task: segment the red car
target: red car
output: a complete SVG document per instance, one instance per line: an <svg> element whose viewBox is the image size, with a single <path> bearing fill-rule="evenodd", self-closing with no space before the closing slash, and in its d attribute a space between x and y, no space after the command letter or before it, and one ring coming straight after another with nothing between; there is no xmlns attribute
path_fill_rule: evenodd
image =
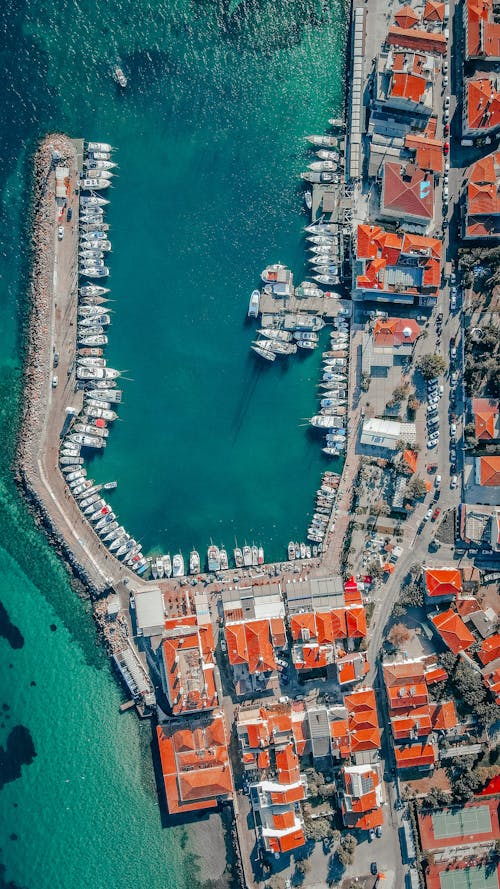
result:
<svg viewBox="0 0 500 889"><path fill-rule="evenodd" d="M440 514L441 511L440 508L436 508L433 513L431 519L432 522L436 521L436 520Z"/></svg>
<svg viewBox="0 0 500 889"><path fill-rule="evenodd" d="M449 123L445 123L444 126L443 130L444 134L445 137L449 135L450 131L450 127Z"/></svg>
<svg viewBox="0 0 500 889"><path fill-rule="evenodd" d="M448 142L444 142L443 147L443 152L445 156L448 155L450 146Z"/></svg>

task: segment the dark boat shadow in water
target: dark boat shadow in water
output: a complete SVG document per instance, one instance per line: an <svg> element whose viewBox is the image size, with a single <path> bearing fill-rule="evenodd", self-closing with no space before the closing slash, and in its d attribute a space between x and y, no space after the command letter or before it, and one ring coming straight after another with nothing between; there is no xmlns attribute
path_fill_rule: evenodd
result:
<svg viewBox="0 0 500 889"><path fill-rule="evenodd" d="M251 350L247 362L248 372L243 382L242 389L242 396L235 413L233 428L234 429L233 440L234 444L239 435L251 401L260 378L263 374L273 371L275 374L278 367L282 375L288 373L288 368L285 361L280 361L279 356L275 362L267 362Z"/></svg>

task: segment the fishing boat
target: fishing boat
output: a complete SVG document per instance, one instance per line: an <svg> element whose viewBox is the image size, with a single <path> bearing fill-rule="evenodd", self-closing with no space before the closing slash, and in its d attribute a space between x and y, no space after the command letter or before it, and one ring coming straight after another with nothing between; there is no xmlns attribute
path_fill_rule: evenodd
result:
<svg viewBox="0 0 500 889"><path fill-rule="evenodd" d="M65 473L77 470L84 462L82 457L66 456L68 457L60 457L59 460L61 472Z"/></svg>
<svg viewBox="0 0 500 889"><path fill-rule="evenodd" d="M252 564L252 552L250 547L246 544L245 544L242 551L243 557L243 563L245 567L250 567Z"/></svg>
<svg viewBox="0 0 500 889"><path fill-rule="evenodd" d="M287 267L280 263L275 263L268 266L262 271L261 276L262 281L266 283L275 283L280 280L280 278L286 277L281 273L288 271Z"/></svg>
<svg viewBox="0 0 500 889"><path fill-rule="evenodd" d="M126 77L123 71L119 66L115 66L113 73L114 79L120 87L125 88L128 82Z"/></svg>
<svg viewBox="0 0 500 889"><path fill-rule="evenodd" d="M100 268L93 266L87 266L79 269L79 274L91 278L101 278L109 276L109 268L105 266Z"/></svg>
<svg viewBox="0 0 500 889"><path fill-rule="evenodd" d="M92 399L103 400L114 403L120 403L122 399L122 391L117 389L94 389L87 392L88 397Z"/></svg>
<svg viewBox="0 0 500 889"><path fill-rule="evenodd" d="M102 348L96 347L86 347L82 348L77 348L77 357L80 358L92 357L97 358L103 357L104 351Z"/></svg>
<svg viewBox="0 0 500 889"><path fill-rule="evenodd" d="M228 556L227 552L223 546L219 549L220 561L220 570L227 570L229 567Z"/></svg>
<svg viewBox="0 0 500 889"><path fill-rule="evenodd" d="M301 178L305 181L314 184L329 184L334 183L338 181L338 177L335 173L329 172L318 172L308 171L300 174Z"/></svg>
<svg viewBox="0 0 500 889"><path fill-rule="evenodd" d="M276 354L272 351L267 350L263 349L260 345L252 345L251 349L262 358L268 361L273 362L276 358Z"/></svg>
<svg viewBox="0 0 500 889"><path fill-rule="evenodd" d="M258 564L258 548L256 545L252 545L251 551L252 555L252 566L257 568Z"/></svg>
<svg viewBox="0 0 500 889"><path fill-rule="evenodd" d="M295 559L296 557L296 550L295 543L294 541L290 541L288 545L288 559L291 561Z"/></svg>
<svg viewBox="0 0 500 889"><path fill-rule="evenodd" d="M104 152L109 153L114 150L112 146L106 143L98 142L87 142L86 148L87 152Z"/></svg>
<svg viewBox="0 0 500 889"><path fill-rule="evenodd" d="M297 341L297 347L301 349L306 350L312 351L317 347L317 343L313 341L309 341L303 340L302 339Z"/></svg>
<svg viewBox="0 0 500 889"><path fill-rule="evenodd" d="M333 128L341 129L345 129L345 123L343 119L339 118L333 118L328 120L329 125Z"/></svg>
<svg viewBox="0 0 500 889"><path fill-rule="evenodd" d="M304 201L306 206L308 210L311 210L312 206L313 199L312 196L312 192L308 190L307 189L304 193Z"/></svg>
<svg viewBox="0 0 500 889"><path fill-rule="evenodd" d="M118 415L115 411L95 407L89 404L86 410L88 416L95 419L101 418L107 421L111 422L117 419Z"/></svg>
<svg viewBox="0 0 500 889"><path fill-rule="evenodd" d="M100 177L101 178L83 178L80 182L80 188L87 190L102 190L109 187L112 183L108 179Z"/></svg>
<svg viewBox="0 0 500 889"><path fill-rule="evenodd" d="M295 326L297 330L314 331L318 331L324 328L325 324L324 320L318 316L314 315L297 314L295 320Z"/></svg>
<svg viewBox="0 0 500 889"><path fill-rule="evenodd" d="M176 553L173 557L173 563L172 561L173 571L173 576L176 577L185 575L184 561L183 557L181 553Z"/></svg>
<svg viewBox="0 0 500 889"><path fill-rule="evenodd" d="M194 549L190 552L189 565L190 574L194 575L200 573L200 557L198 552Z"/></svg>
<svg viewBox="0 0 500 889"><path fill-rule="evenodd" d="M88 336L79 335L78 337L79 343L85 346L102 346L108 344L108 337L103 334L98 335L94 335Z"/></svg>
<svg viewBox="0 0 500 889"><path fill-rule="evenodd" d="M101 239L97 238L93 239L87 238L79 244L83 249L78 255L83 256L85 251L90 250L88 251L109 252L112 246L110 241L106 239Z"/></svg>
<svg viewBox="0 0 500 889"><path fill-rule="evenodd" d="M109 289L98 285L91 284L89 285L84 285L83 287L79 288L79 292L82 297L93 297L104 296L105 294L110 292Z"/></svg>
<svg viewBox="0 0 500 889"><path fill-rule="evenodd" d="M313 145L324 147L331 147L335 148L338 144L338 140L336 137L320 134L322 135L310 135L306 137L308 142Z"/></svg>
<svg viewBox="0 0 500 889"><path fill-rule="evenodd" d="M98 212L101 213L103 212L102 208L106 205L109 204L109 200L102 197L92 195L94 196L80 196L80 205L86 208L99 208Z"/></svg>
<svg viewBox="0 0 500 889"><path fill-rule="evenodd" d="M244 563L243 559L243 555L242 551L240 547L236 546L233 551L234 559L236 567L239 568L243 567Z"/></svg>
<svg viewBox="0 0 500 889"><path fill-rule="evenodd" d="M96 448L101 448L105 447L106 443L105 441L97 436L94 436L77 433L69 435L69 439L76 442L85 447Z"/></svg>
<svg viewBox="0 0 500 889"><path fill-rule="evenodd" d="M262 328L257 330L257 333L265 338L273 340L278 340L284 342L290 342L292 339L292 333L281 329L269 328Z"/></svg>
<svg viewBox="0 0 500 889"><path fill-rule="evenodd" d="M315 172L335 172L337 169L337 162L330 160L318 160L308 165L308 170Z"/></svg>
<svg viewBox="0 0 500 889"><path fill-rule="evenodd" d="M250 317L256 318L258 317L260 301L260 293L258 289L252 291L250 298L247 315Z"/></svg>
<svg viewBox="0 0 500 889"><path fill-rule="evenodd" d="M219 548L215 545L211 544L208 548L207 554L208 572L214 572L220 570L220 555Z"/></svg>
<svg viewBox="0 0 500 889"><path fill-rule="evenodd" d="M165 577L170 578L172 575L172 564L170 554L163 555L163 561L164 573Z"/></svg>
<svg viewBox="0 0 500 889"><path fill-rule="evenodd" d="M258 564L260 565L264 564L264 550L262 546L259 546L258 551Z"/></svg>
<svg viewBox="0 0 500 889"><path fill-rule="evenodd" d="M157 577L160 579L164 577L164 569L162 557L157 557L154 564L155 564L156 568Z"/></svg>
<svg viewBox="0 0 500 889"><path fill-rule="evenodd" d="M89 169L96 170L111 170L117 167L118 165L117 163L109 160L103 160L88 156L84 161L84 166Z"/></svg>
<svg viewBox="0 0 500 889"><path fill-rule="evenodd" d="M322 452L329 456L334 457L340 456L340 452L338 448L334 446L327 446L322 448Z"/></svg>
<svg viewBox="0 0 500 889"><path fill-rule="evenodd" d="M340 156L338 151L325 149L321 149L316 152L316 156L321 160L337 162L339 161Z"/></svg>
<svg viewBox="0 0 500 889"><path fill-rule="evenodd" d="M80 433L93 436L97 436L101 438L107 438L109 435L109 430L106 428L100 428L91 424L77 423L74 427L77 433Z"/></svg>
<svg viewBox="0 0 500 889"><path fill-rule="evenodd" d="M86 156L87 159L100 160L108 160L112 157L110 151L105 151L93 150L87 149Z"/></svg>

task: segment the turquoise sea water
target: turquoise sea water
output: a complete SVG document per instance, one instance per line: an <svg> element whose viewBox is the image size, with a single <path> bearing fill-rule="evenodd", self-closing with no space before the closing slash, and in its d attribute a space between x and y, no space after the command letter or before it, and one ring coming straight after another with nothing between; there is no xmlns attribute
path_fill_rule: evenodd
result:
<svg viewBox="0 0 500 889"><path fill-rule="evenodd" d="M37 139L52 128L110 142L118 147L119 175L111 194L113 319L109 357L133 381L124 383L124 403L107 453L95 463L98 477L120 481L114 500L125 525L149 547L203 550L211 537L231 548L233 539L263 541L269 558L281 557L289 537L304 538L305 519L323 464L319 445L299 423L313 412L319 356L301 357L282 366L262 367L248 351L255 329L244 324L249 295L266 263L285 260L299 277L303 266L301 199L297 176L305 164L303 135L323 129L328 116L337 116L342 98L346 10L336 0L281 2L124 2L92 3L6 0L0 10L0 60L6 73L0 132L0 434L3 442L0 463L0 597L12 625L1 614L0 669L2 680L0 739L3 788L0 793L0 886L12 882L27 889L145 886L161 889L204 883L194 827L162 829L150 756L150 728L117 713L120 695L95 638L88 608L73 594L64 571L27 514L11 480L13 433L20 403L20 370L27 255L23 246L29 207L29 161ZM110 80L109 68L119 60L130 79L123 95Z"/></svg>

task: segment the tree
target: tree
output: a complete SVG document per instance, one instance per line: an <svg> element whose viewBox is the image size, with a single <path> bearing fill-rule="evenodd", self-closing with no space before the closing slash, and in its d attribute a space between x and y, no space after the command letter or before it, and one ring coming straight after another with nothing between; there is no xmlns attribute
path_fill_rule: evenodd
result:
<svg viewBox="0 0 500 889"><path fill-rule="evenodd" d="M324 839L331 839L333 835L333 831L329 819L324 817L314 819L310 818L304 818L304 833L306 840L311 840L318 843Z"/></svg>
<svg viewBox="0 0 500 889"><path fill-rule="evenodd" d="M407 381L406 383L402 383L398 385L393 389L392 398L392 403L398 403L402 401L406 396L409 389L409 385Z"/></svg>
<svg viewBox="0 0 500 889"><path fill-rule="evenodd" d="M285 879L279 874L273 874L266 879L266 889L285 889Z"/></svg>
<svg viewBox="0 0 500 889"><path fill-rule="evenodd" d="M425 482L419 475L414 475L409 481L406 487L406 496L411 499L419 499L425 496L427 492L427 487Z"/></svg>
<svg viewBox="0 0 500 889"><path fill-rule="evenodd" d="M424 598L422 586L417 582L412 582L401 587L400 595L398 600L400 605L408 607L423 607L424 602Z"/></svg>
<svg viewBox="0 0 500 889"><path fill-rule="evenodd" d="M416 361L416 367L425 379L429 379L437 377L445 372L447 365L443 357L437 354L426 354Z"/></svg>
<svg viewBox="0 0 500 889"><path fill-rule="evenodd" d="M353 863L355 850L357 843L355 837L350 834L347 834L341 838L340 845L336 854L341 864L345 867Z"/></svg>
<svg viewBox="0 0 500 889"><path fill-rule="evenodd" d="M372 514L388 516L390 512L390 508L387 502L383 499L379 499L374 501L372 505L370 510Z"/></svg>
<svg viewBox="0 0 500 889"><path fill-rule="evenodd" d="M410 633L408 629L405 625L401 623L396 623L392 628L388 636L389 641L397 648L399 648L407 642L410 637Z"/></svg>

